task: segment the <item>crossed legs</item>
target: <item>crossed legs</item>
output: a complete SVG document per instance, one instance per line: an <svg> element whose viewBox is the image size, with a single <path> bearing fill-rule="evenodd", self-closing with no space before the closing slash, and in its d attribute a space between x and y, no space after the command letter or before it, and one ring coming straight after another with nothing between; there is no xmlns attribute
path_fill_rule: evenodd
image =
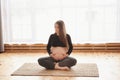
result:
<svg viewBox="0 0 120 80"><path fill-rule="evenodd" d="M67 70L73 66L77 63L77 60L76 59L71 57L67 57L62 60L57 61L55 60L51 57L42 57L44 58L39 58L38 61L39 65L46 68L47 69L56 69Z"/></svg>

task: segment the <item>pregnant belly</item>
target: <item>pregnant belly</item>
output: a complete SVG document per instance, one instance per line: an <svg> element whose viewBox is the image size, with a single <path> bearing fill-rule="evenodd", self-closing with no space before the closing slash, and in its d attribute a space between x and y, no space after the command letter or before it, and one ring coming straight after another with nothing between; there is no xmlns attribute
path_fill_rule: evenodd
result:
<svg viewBox="0 0 120 80"><path fill-rule="evenodd" d="M52 54L53 53L62 54L66 54L67 50L65 47L51 47Z"/></svg>

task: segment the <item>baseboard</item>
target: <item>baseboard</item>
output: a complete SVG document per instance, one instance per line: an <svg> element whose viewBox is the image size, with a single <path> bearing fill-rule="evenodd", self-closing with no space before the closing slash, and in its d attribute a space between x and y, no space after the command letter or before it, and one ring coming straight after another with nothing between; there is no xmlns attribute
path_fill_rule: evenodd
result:
<svg viewBox="0 0 120 80"><path fill-rule="evenodd" d="M87 51L85 52L94 51L103 51L107 52L111 51L116 52L120 52L120 43L106 43L96 44L90 43L87 43L83 44L73 44L73 52L78 52L85 51L83 52ZM5 48L5 51L10 52L46 52L46 48L47 44L11 44L13 45L9 44L4 44Z"/></svg>

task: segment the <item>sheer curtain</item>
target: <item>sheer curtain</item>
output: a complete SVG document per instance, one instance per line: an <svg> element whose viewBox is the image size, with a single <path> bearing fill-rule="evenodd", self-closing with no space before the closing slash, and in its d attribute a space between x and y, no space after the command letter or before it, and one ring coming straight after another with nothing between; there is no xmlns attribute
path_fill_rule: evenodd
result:
<svg viewBox="0 0 120 80"><path fill-rule="evenodd" d="M5 43L10 43L8 44L17 43L47 43L49 37L51 33L54 33L54 24L56 21L61 19L65 22L66 26L67 33L71 35L72 41L74 43L97 43L116 42L120 42L120 14L120 1L118 0L2 0L2 15L4 30L4 39Z"/></svg>
<svg viewBox="0 0 120 80"><path fill-rule="evenodd" d="M0 1L0 53L5 51L4 50L3 38L2 35L3 37L2 32L2 26L1 13L1 0Z"/></svg>

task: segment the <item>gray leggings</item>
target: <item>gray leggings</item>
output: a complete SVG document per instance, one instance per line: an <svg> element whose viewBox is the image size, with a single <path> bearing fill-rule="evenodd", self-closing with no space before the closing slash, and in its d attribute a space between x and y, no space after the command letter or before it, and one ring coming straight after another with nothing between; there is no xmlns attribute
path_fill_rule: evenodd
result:
<svg viewBox="0 0 120 80"><path fill-rule="evenodd" d="M62 60L59 60L57 61L51 57L42 57L44 58L39 58L38 61L39 65L46 68L47 69L54 69L55 65L54 63L57 62L60 64L58 65L62 67L66 66L70 68L76 64L77 62L77 60L76 59L71 57L67 57Z"/></svg>

